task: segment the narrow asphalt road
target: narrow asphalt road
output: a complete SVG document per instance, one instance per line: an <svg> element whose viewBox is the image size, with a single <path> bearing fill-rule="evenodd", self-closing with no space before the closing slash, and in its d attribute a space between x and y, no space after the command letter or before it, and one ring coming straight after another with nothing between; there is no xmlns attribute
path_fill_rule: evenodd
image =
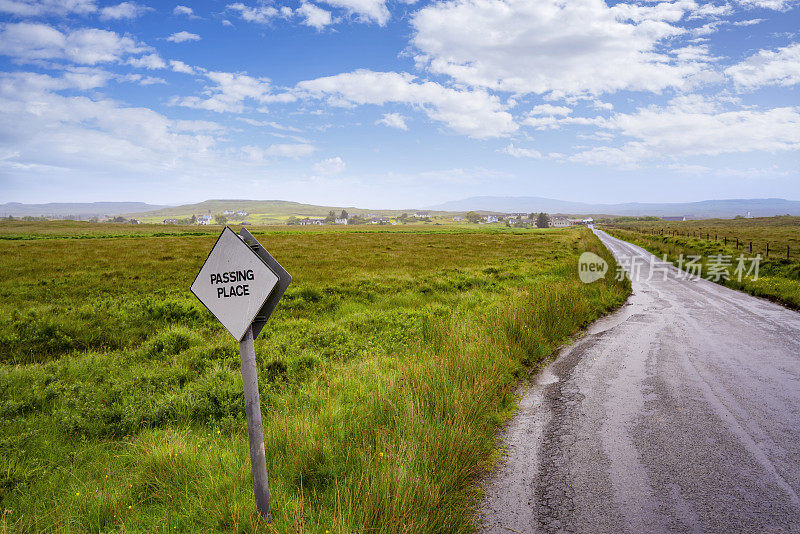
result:
<svg viewBox="0 0 800 534"><path fill-rule="evenodd" d="M800 314L780 306L704 280L679 280L673 267L666 281L660 271L646 281L653 256L639 247L597 232L617 258L636 256L643 269L627 306L595 323L584 337L565 349L523 394L519 412L503 435L509 455L485 485L482 533L573 532L589 533L658 532L800 532Z"/></svg>

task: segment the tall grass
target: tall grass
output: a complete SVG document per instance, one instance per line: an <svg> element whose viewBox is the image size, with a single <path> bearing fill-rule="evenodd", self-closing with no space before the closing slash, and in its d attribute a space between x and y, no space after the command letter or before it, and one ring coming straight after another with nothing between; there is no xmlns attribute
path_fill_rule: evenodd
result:
<svg viewBox="0 0 800 534"><path fill-rule="evenodd" d="M60 259L76 269L61 303L49 303L35 282L20 289L10 278L0 278L0 290L10 295L1 306L11 311L0 325L11 353L0 366L0 504L4 511L0 524L5 531L184 532L471 532L477 498L476 477L489 466L495 454L495 431L513 411L515 384L582 326L625 301L630 284L606 279L587 286L577 280L577 256L587 249L613 259L591 233L576 230L555 232L440 234L289 234L268 244L297 280L256 345L274 523L260 523L253 504L243 397L236 344L186 296L184 286L161 286L171 268L183 267L184 258L157 245L167 239L174 250L189 247L179 238L139 238L140 259L107 263L104 269L119 271L120 280L146 279L139 291L117 294L112 284L99 282L86 258L102 254L103 240L89 240ZM92 330L92 323L108 311L120 324L115 343L74 345L44 351L14 335L28 305L43 317L46 309L60 310L62 319ZM7 272L27 272L34 257L3 256ZM44 244L38 266L50 265ZM97 291L107 296L90 303L85 299ZM42 278L56 277L57 271L43 271ZM78 328L70 338L84 340ZM309 247L309 239L328 248Z"/></svg>

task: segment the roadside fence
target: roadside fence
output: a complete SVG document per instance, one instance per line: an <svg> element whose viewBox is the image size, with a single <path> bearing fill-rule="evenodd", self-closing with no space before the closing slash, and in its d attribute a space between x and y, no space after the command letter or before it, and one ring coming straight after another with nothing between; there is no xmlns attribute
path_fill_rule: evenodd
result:
<svg viewBox="0 0 800 534"><path fill-rule="evenodd" d="M658 236L682 237L702 239L709 241L720 242L726 247L730 241L732 247L735 243L736 250L748 250L751 255L754 251L763 252L765 258L769 258L771 252L775 258L784 257L789 260L800 255L800 251L792 250L790 246L786 244L785 253L782 245L776 245L767 241L759 248L759 243L751 240L743 240L736 236L720 235L717 233L704 232L696 230L682 232L678 230L659 228L643 228L615 226L612 227L624 230L635 231L644 234Z"/></svg>

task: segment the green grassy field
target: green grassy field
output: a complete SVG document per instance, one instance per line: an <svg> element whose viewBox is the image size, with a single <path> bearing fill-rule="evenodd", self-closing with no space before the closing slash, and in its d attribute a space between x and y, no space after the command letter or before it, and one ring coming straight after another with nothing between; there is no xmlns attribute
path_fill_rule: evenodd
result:
<svg viewBox="0 0 800 534"><path fill-rule="evenodd" d="M611 280L584 285L577 280L577 256L589 249L614 262L596 238L584 229L549 231L398 231L292 231L255 228L255 235L295 278L256 346L273 514L271 526L259 522L253 502L238 346L187 290L216 238L217 228L204 235L158 235L154 227L128 227L130 235L120 235L119 225L6 223L0 230L0 313L0 529L4 532L467 532L474 528L478 478L497 456L495 432L514 409L515 384L579 328L625 301L630 284Z"/></svg>
<svg viewBox="0 0 800 534"><path fill-rule="evenodd" d="M777 301L796 309L800 309L800 217L781 216L781 217L724 220L720 219L666 223L662 222L645 222L620 224L606 228L612 235L641 246L659 256L667 255L668 260L676 262L681 255L701 255L704 274L707 268L713 257L721 255L730 259L731 265L726 268L728 274L716 281L751 294ZM748 259L757 255L761 255L758 276L743 276L740 281L735 269L738 265L737 258L742 255ZM767 257L767 244L769 242L770 252Z"/></svg>
<svg viewBox="0 0 800 534"><path fill-rule="evenodd" d="M40 222L0 219L0 241L54 239L113 239L127 237L190 237L218 235L222 231L223 225L166 225L155 223L132 224L124 223L94 223L83 221L57 220ZM480 224L458 223L446 224L424 223L410 223L394 226L365 224L349 226L335 225L294 226L288 227L284 224L248 226L251 231L274 234L305 232L314 234L345 231L351 233L439 233L456 232L461 233L480 232L487 233L507 231L504 223Z"/></svg>

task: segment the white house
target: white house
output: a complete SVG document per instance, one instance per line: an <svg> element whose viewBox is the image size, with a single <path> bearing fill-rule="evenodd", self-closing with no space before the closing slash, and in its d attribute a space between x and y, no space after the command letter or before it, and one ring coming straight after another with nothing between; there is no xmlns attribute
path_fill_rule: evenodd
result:
<svg viewBox="0 0 800 534"><path fill-rule="evenodd" d="M499 221L499 219L497 216L493 215L489 215L485 217L486 223L495 223Z"/></svg>
<svg viewBox="0 0 800 534"><path fill-rule="evenodd" d="M346 218L338 218L334 220L335 224L340 224L347 225L348 223L348 219Z"/></svg>
<svg viewBox="0 0 800 534"><path fill-rule="evenodd" d="M198 217L197 216L196 223L198 225L210 225L211 221L210 220L210 216L206 215L202 215Z"/></svg>
<svg viewBox="0 0 800 534"><path fill-rule="evenodd" d="M300 225L321 225L325 224L323 219L315 218L303 218L305 219L301 219L298 223Z"/></svg>
<svg viewBox="0 0 800 534"><path fill-rule="evenodd" d="M430 216L430 212L428 211L421 211L413 214L414 217L417 218L426 218Z"/></svg>
<svg viewBox="0 0 800 534"><path fill-rule="evenodd" d="M570 220L565 218L550 218L550 227L558 228L567 227L571 226L572 224Z"/></svg>
<svg viewBox="0 0 800 534"><path fill-rule="evenodd" d="M453 216L452 220L455 222L459 222L463 221L463 217L461 216Z"/></svg>

